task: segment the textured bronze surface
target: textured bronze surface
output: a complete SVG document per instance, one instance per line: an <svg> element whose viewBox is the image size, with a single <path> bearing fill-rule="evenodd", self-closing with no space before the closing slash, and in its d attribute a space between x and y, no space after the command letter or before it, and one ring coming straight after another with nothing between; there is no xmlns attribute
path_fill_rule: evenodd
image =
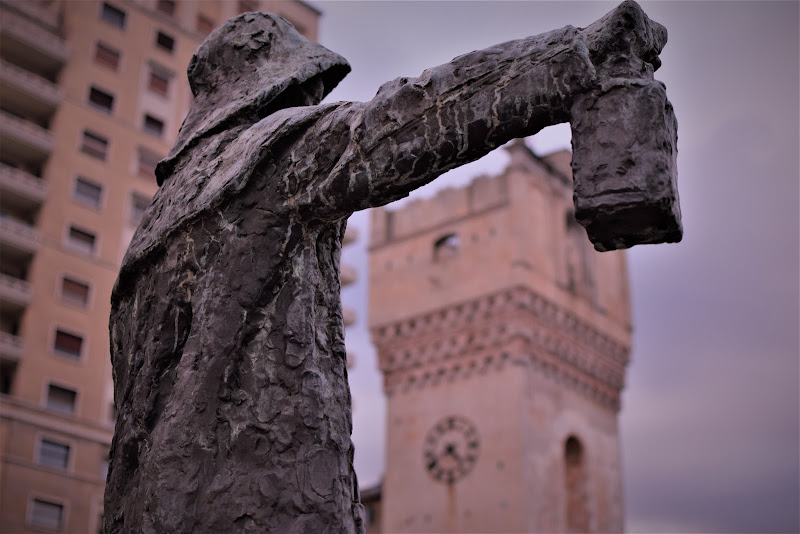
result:
<svg viewBox="0 0 800 534"><path fill-rule="evenodd" d="M600 250L680 238L675 184L675 122L662 87L652 78L667 31L647 18L636 3L626 2L586 30L571 27L469 53L413 78L400 78L384 84L371 102L317 105L350 69L343 58L303 38L282 18L263 14L242 14L213 32L197 51L188 70L195 99L171 153L156 169L161 187L132 240L112 296L111 349L118 414L105 499L105 533L234 532L319 533L364 532L363 515L355 476L339 282L339 257L346 219L355 211L395 201L448 170L478 158L511 139L531 135L546 126L567 121L573 123L576 215Z"/></svg>

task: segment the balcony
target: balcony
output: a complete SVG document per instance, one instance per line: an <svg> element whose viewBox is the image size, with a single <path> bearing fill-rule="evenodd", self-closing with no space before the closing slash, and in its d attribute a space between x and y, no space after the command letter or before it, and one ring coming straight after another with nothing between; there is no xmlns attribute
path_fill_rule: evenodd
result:
<svg viewBox="0 0 800 534"><path fill-rule="evenodd" d="M21 359L23 352L23 344L22 339L17 336L4 332L0 332L0 358L18 361L17 360Z"/></svg>
<svg viewBox="0 0 800 534"><path fill-rule="evenodd" d="M11 60L15 64L24 65L31 71L53 80L69 57L69 53L65 40L58 36L45 26L33 22L24 17L4 9L0 21L0 48L3 58ZM8 4L4 2L3 7Z"/></svg>
<svg viewBox="0 0 800 534"><path fill-rule="evenodd" d="M347 265L340 265L340 276L341 286L345 287L355 282L357 278L357 271L354 267Z"/></svg>
<svg viewBox="0 0 800 534"><path fill-rule="evenodd" d="M25 255L33 255L38 249L41 242L41 237L38 231L34 227L6 216L0 214L0 256L2 256L4 261L12 261L12 256Z"/></svg>
<svg viewBox="0 0 800 534"><path fill-rule="evenodd" d="M33 117L41 121L49 120L63 99L65 93L56 85L48 80L6 61L0 61L0 92L3 96L4 108L19 110L21 114Z"/></svg>
<svg viewBox="0 0 800 534"><path fill-rule="evenodd" d="M54 147L54 136L50 131L33 123L4 111L0 111L0 144L3 148L3 152L7 155L15 156L15 159L21 159L33 163L41 163L49 157Z"/></svg>
<svg viewBox="0 0 800 534"><path fill-rule="evenodd" d="M0 273L0 302L5 310L9 311L14 308L19 309L23 309L29 305L32 293L30 284L26 281Z"/></svg>
<svg viewBox="0 0 800 534"><path fill-rule="evenodd" d="M51 32L56 33L58 29L58 17L56 13L50 11L33 1L29 0L0 0L0 6L10 9L27 17L28 19L36 21L47 28Z"/></svg>
<svg viewBox="0 0 800 534"><path fill-rule="evenodd" d="M5 204L13 205L15 209L27 212L37 210L40 205L45 201L47 194L47 184L43 180L23 171L4 164L0 164L0 205Z"/></svg>

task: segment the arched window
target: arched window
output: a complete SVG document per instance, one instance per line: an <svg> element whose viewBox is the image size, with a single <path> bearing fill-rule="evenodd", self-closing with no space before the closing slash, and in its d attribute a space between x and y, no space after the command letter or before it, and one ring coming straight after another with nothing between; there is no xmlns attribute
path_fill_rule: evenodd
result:
<svg viewBox="0 0 800 534"><path fill-rule="evenodd" d="M566 511L566 526L568 532L584 533L589 532L590 522L588 503L588 483L584 447L578 438L570 435L565 442L564 451L565 481Z"/></svg>
<svg viewBox="0 0 800 534"><path fill-rule="evenodd" d="M456 255L460 247L460 240L457 234L453 233L450 233L440 237L434 242L433 249L433 257L434 261L440 261Z"/></svg>

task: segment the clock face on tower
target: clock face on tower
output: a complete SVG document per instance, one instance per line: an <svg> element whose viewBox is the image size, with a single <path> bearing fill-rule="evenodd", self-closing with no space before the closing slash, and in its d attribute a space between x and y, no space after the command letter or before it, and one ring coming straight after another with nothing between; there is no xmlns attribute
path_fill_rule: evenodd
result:
<svg viewBox="0 0 800 534"><path fill-rule="evenodd" d="M438 481L451 484L461 479L471 471L478 458L480 450L480 441L477 431L472 423L463 417L454 415L445 417L438 422L427 434L423 447L423 457L426 470Z"/></svg>

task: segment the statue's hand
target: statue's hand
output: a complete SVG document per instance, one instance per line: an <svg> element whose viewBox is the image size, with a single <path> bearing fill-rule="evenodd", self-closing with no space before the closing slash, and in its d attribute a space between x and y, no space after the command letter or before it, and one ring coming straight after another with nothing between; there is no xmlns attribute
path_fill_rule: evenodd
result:
<svg viewBox="0 0 800 534"><path fill-rule="evenodd" d="M626 1L613 11L582 31L596 75L594 86L576 97L570 110L572 131L575 217L586 228L588 236L597 250L614 250L644 243L677 242L683 238L677 188L677 123L663 84L653 79L653 72L660 64L658 56L667 39L666 29L649 18L634 1Z"/></svg>

